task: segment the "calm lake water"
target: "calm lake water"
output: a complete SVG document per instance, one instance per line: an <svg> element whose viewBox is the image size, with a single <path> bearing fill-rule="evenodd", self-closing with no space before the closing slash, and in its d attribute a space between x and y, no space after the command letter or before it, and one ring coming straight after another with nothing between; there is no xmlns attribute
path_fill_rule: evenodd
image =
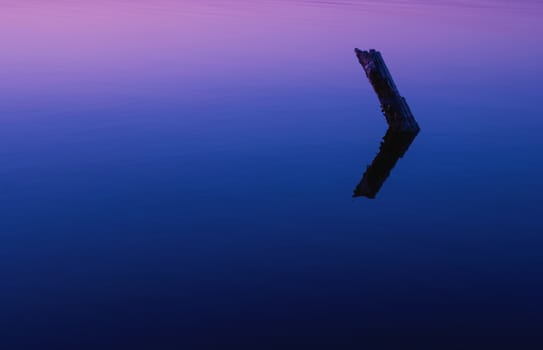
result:
<svg viewBox="0 0 543 350"><path fill-rule="evenodd" d="M301 349L496 348L496 344L525 349L543 347L543 117L542 113L543 5L540 1L464 1L158 0L45 1L0 0L0 164L0 349ZM352 198L353 191L377 152L387 127L376 97L352 50L356 47L381 51L401 92L405 96L422 130L374 199Z"/></svg>

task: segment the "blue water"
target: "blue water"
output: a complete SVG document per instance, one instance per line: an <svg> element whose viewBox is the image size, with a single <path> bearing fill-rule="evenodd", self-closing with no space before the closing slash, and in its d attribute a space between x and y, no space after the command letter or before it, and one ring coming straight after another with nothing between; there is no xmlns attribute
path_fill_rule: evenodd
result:
<svg viewBox="0 0 543 350"><path fill-rule="evenodd" d="M211 2L205 8L188 11L198 21L255 25L238 31L235 26L209 25L205 43L195 33L183 38L173 29L160 31L160 44L145 36L134 48L107 46L98 40L86 47L111 56L93 58L69 49L71 41L52 40L49 57L13 53L0 60L9 69L0 83L0 162L0 349L424 349L542 348L543 344L543 222L541 218L543 187L543 150L540 79L543 75L539 2L526 2L531 10L502 1L496 9L481 0L479 13L455 3L434 7L426 2L393 3L366 11L350 4L296 1L296 13L285 3L271 1L236 12ZM387 127L375 95L353 53L354 46L380 49L422 129L406 154L400 159L374 200L350 197L378 150ZM130 13L167 18L168 11L182 8L182 1L126 9ZM22 39L12 47L38 47L37 30L12 22L11 27ZM378 18L375 22L405 18L397 30L369 32L364 18ZM26 12L5 6L17 18ZM136 17L120 20L137 26ZM150 56L130 56L141 49Z"/></svg>

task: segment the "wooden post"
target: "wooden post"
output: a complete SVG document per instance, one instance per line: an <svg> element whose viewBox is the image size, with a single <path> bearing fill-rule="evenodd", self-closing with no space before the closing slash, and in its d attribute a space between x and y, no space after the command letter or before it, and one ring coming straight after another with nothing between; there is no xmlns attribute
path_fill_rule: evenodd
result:
<svg viewBox="0 0 543 350"><path fill-rule="evenodd" d="M378 96L381 104L381 108L386 118L389 127L392 131L412 133L417 133L420 129L405 99L401 96L383 59L380 53L376 50L364 51L355 48L355 52L369 80Z"/></svg>

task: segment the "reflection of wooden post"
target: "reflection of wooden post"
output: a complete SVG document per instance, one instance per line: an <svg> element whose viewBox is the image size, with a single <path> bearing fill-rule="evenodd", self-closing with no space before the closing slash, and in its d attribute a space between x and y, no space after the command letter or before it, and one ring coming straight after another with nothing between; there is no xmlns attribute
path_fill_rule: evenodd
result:
<svg viewBox="0 0 543 350"><path fill-rule="evenodd" d="M405 99L401 96L388 70L380 53L376 50L364 51L355 48L355 52L380 101L382 110L385 116L390 129L393 131L417 133L420 129L407 104Z"/></svg>
<svg viewBox="0 0 543 350"><path fill-rule="evenodd" d="M381 144L379 152L365 172L361 181L354 190L353 197L359 197L363 196L369 198L374 198L389 175L391 171L397 162L407 151L417 134L416 132L400 132L388 129Z"/></svg>

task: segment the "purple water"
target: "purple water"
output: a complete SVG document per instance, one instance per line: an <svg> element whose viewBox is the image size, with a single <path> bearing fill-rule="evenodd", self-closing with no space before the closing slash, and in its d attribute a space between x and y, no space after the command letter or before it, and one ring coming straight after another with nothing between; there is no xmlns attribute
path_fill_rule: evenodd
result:
<svg viewBox="0 0 543 350"><path fill-rule="evenodd" d="M0 163L0 349L367 349L430 348L434 349L539 348L543 345L543 270L542 239L543 151L540 80L543 76L543 4L538 1L234 1L158 0L42 1L0 0ZM402 94L406 98L422 130L374 199L351 199L353 190L375 156L387 127L376 97L353 53L355 47L380 50Z"/></svg>

